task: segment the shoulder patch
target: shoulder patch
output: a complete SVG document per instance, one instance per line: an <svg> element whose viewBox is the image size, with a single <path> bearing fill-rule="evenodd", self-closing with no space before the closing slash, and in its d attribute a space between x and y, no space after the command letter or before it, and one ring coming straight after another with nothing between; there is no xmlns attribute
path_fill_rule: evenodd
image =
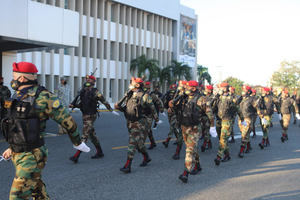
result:
<svg viewBox="0 0 300 200"><path fill-rule="evenodd" d="M53 104L52 105L53 108L57 108L61 105L60 104L59 100L54 100Z"/></svg>

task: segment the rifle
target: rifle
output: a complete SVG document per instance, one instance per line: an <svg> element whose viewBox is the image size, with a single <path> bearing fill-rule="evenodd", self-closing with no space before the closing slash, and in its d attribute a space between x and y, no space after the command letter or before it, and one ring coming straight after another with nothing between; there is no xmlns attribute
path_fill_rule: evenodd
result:
<svg viewBox="0 0 300 200"><path fill-rule="evenodd" d="M121 112L125 112L126 108L126 104L125 100L128 99L130 99L133 93L132 91L127 91L123 98L119 101L118 105L119 109Z"/></svg>
<svg viewBox="0 0 300 200"><path fill-rule="evenodd" d="M80 93L83 87L83 86L78 90L77 94L74 99L71 103L72 107L72 111L74 108L80 108L81 106L79 102ZM93 76L97 70L97 68L95 68L95 69L93 72L92 71L90 76Z"/></svg>

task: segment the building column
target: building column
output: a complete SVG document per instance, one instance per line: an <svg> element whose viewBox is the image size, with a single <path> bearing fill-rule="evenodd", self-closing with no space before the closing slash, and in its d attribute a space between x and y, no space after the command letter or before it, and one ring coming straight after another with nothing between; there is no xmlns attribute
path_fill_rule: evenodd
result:
<svg viewBox="0 0 300 200"><path fill-rule="evenodd" d="M109 1L107 1L107 6L106 10L107 16L107 34L108 34L106 51L107 59L107 75L106 82L105 95L106 99L110 99L111 98L110 93L110 78L111 80L110 71L110 58L111 38L111 2Z"/></svg>
<svg viewBox="0 0 300 200"><path fill-rule="evenodd" d="M100 53L100 85L100 89L99 87L101 93L105 92L104 91L104 86L103 88L104 82L104 75L103 77L104 69L104 61L103 63L104 57L104 23L105 3L105 0L101 0L100 3L100 8L98 12L99 12L100 20L100 48L99 46L98 50Z"/></svg>
<svg viewBox="0 0 300 200"><path fill-rule="evenodd" d="M112 89L112 102L117 102L119 97L119 77L120 72L119 61L119 39L120 27L119 29L120 21L120 4L118 3L115 8L116 22L116 38L114 51L115 63L115 75L114 86Z"/></svg>

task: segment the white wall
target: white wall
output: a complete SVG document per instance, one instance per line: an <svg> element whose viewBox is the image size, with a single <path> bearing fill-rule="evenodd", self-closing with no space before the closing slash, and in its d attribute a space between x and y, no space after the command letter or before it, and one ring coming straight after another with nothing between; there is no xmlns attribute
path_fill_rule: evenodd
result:
<svg viewBox="0 0 300 200"><path fill-rule="evenodd" d="M6 37L24 40L28 40L32 42L41 43L49 43L70 46L78 46L79 42L79 14L76 12L36 2L29 0L0 0L0 36L6 36Z"/></svg>
<svg viewBox="0 0 300 200"><path fill-rule="evenodd" d="M11 79L12 81L12 64L15 62L17 62L17 54L13 52L7 53L8 52L3 52L2 55L2 75L4 79L4 85L8 86L9 89L11 89L10 84Z"/></svg>

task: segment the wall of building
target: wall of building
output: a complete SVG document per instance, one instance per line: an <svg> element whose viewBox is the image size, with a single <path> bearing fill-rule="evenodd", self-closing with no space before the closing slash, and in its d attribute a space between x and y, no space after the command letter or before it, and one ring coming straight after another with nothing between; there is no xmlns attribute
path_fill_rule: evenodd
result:
<svg viewBox="0 0 300 200"><path fill-rule="evenodd" d="M174 6L174 10L170 9L166 11L152 1L136 1L124 0L120 1L100 0L57 0L41 0L39 2L79 12L79 48L59 49L39 52L21 53L17 55L17 60L34 62L39 67L39 81L49 89L54 91L59 81L59 77L66 75L72 88L71 95L74 96L84 81L84 77L96 69L97 87L105 96L109 101L114 102L121 98L127 88L131 74L129 69L131 60L145 53L148 58L153 58L158 60L161 68L168 66L172 59L177 59L177 49L173 46L178 42L177 33L177 21L173 20L180 16L179 0L166 0L164 3L168 2ZM151 3L151 6L144 6ZM154 10L155 14L149 11ZM143 5L145 9L140 9Z"/></svg>

